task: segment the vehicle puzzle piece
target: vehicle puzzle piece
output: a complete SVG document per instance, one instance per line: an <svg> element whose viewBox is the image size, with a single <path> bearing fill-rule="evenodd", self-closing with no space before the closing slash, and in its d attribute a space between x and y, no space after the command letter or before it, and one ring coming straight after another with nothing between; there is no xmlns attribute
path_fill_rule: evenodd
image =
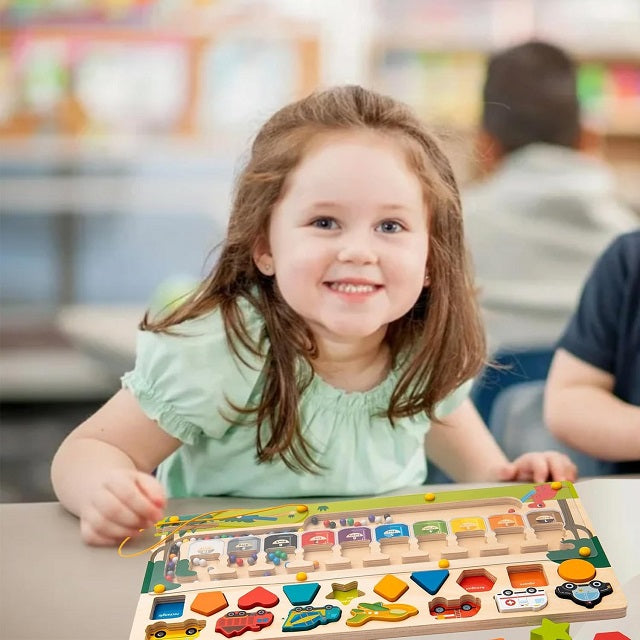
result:
<svg viewBox="0 0 640 640"><path fill-rule="evenodd" d="M240 635L248 631L258 631L272 624L274 617L273 613L260 609L255 612L237 611L231 611L219 618L216 624L215 631L229 638Z"/></svg>
<svg viewBox="0 0 640 640"><path fill-rule="evenodd" d="M361 603L355 608L351 610L352 617L345 621L347 625L353 627L358 627L372 620L394 622L401 621L418 613L418 609L410 605L399 603L395 603L388 605L383 605L382 602L372 603Z"/></svg>
<svg viewBox="0 0 640 640"><path fill-rule="evenodd" d="M577 604L590 609L600 602L604 596L611 594L613 590L610 583L599 581L601 580L593 580L587 584L580 585L570 582L566 582L556 588L555 592L558 597L571 600Z"/></svg>

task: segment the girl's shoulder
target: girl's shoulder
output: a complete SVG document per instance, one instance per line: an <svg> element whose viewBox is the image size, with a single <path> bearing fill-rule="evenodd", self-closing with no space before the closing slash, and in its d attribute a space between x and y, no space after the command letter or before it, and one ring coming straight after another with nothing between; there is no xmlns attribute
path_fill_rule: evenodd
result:
<svg viewBox="0 0 640 640"><path fill-rule="evenodd" d="M221 310L217 307L196 317L172 326L167 331L159 332L140 330L137 337L137 356L139 357L147 351L169 351L173 357L183 358L187 361L192 358L205 362L220 364L220 360L229 357L235 358L239 354L242 359L256 362L261 359L243 346L238 340L232 341L238 354L232 349ZM247 299L241 298L237 303L249 341L257 347L263 335L264 321L257 309Z"/></svg>
<svg viewBox="0 0 640 640"><path fill-rule="evenodd" d="M261 356L237 343L235 351L228 340L221 311L215 310L173 326L169 332L138 331L135 368L123 376L122 383L137 397L146 413L173 435L185 441L193 442L201 431L213 437L222 435L229 426L228 421L220 420L220 410L232 405L245 406L259 382L264 362ZM259 313L251 304L243 300L239 305L249 337L257 343L262 333L263 323Z"/></svg>

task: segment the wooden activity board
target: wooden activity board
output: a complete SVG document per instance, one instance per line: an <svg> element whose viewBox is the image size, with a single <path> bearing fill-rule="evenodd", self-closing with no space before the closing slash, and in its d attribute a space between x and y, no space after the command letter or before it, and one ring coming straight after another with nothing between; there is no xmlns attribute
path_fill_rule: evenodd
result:
<svg viewBox="0 0 640 640"><path fill-rule="evenodd" d="M571 482L533 484L332 502L296 503L253 510L214 512L197 516L171 516L158 523L159 544L151 551L129 640L182 639L218 640L243 635L250 640L290 638L293 632L311 638L371 639L541 624L542 617L563 622L622 617L626 611L625 597Z"/></svg>

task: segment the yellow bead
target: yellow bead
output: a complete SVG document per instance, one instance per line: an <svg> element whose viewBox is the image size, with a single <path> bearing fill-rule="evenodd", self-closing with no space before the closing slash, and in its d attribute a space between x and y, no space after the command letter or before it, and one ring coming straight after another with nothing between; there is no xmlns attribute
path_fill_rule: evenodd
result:
<svg viewBox="0 0 640 640"><path fill-rule="evenodd" d="M450 565L450 563L448 559L444 558L438 561L438 566L441 568L448 568Z"/></svg>
<svg viewBox="0 0 640 640"><path fill-rule="evenodd" d="M305 505L298 505L296 509L298 513L304 513L308 511L308 507Z"/></svg>
<svg viewBox="0 0 640 640"><path fill-rule="evenodd" d="M550 483L552 484L550 485L553 490L560 490L562 487L562 482L556 481Z"/></svg>
<svg viewBox="0 0 640 640"><path fill-rule="evenodd" d="M165 590L165 586L162 584L157 584L153 587L153 591L157 594L160 594L164 592Z"/></svg>
<svg viewBox="0 0 640 640"><path fill-rule="evenodd" d="M301 582L307 580L307 574L304 572L298 572L296 575L296 580Z"/></svg>
<svg viewBox="0 0 640 640"><path fill-rule="evenodd" d="M173 515L168 518L169 522L174 523L179 521L180 520L179 516L175 515Z"/></svg>
<svg viewBox="0 0 640 640"><path fill-rule="evenodd" d="M579 548L579 555L583 557L587 557L591 555L591 549L588 547L584 546Z"/></svg>
<svg viewBox="0 0 640 640"><path fill-rule="evenodd" d="M425 501L430 502L434 501L436 497L434 493L428 493L424 495L424 497Z"/></svg>

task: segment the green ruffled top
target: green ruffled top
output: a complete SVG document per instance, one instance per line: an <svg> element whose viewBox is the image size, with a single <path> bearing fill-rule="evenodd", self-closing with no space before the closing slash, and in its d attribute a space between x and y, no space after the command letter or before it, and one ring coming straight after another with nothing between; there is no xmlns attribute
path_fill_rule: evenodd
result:
<svg viewBox="0 0 640 640"><path fill-rule="evenodd" d="M431 424L424 414L397 419L393 427L384 415L398 378L398 372L393 369L381 384L365 392L348 392L333 387L316 375L300 399L301 431L315 453L315 459L326 468L317 475L289 470L280 459L260 464L256 463L255 426L249 426L230 408L228 400L236 406L253 405L261 395L263 361L254 355L242 352L246 365L235 356L228 345L221 314L217 310L177 326L171 335L142 331L138 333L136 367L122 377L122 385L135 395L144 413L184 444L158 467L158 477L166 488L169 497L224 495L283 498L309 496L344 496L376 494L423 483L426 476L424 438ZM467 396L470 385L468 381L439 404L436 415L442 417L456 409ZM262 315L246 300L241 306L251 336L260 336L264 326Z"/></svg>

